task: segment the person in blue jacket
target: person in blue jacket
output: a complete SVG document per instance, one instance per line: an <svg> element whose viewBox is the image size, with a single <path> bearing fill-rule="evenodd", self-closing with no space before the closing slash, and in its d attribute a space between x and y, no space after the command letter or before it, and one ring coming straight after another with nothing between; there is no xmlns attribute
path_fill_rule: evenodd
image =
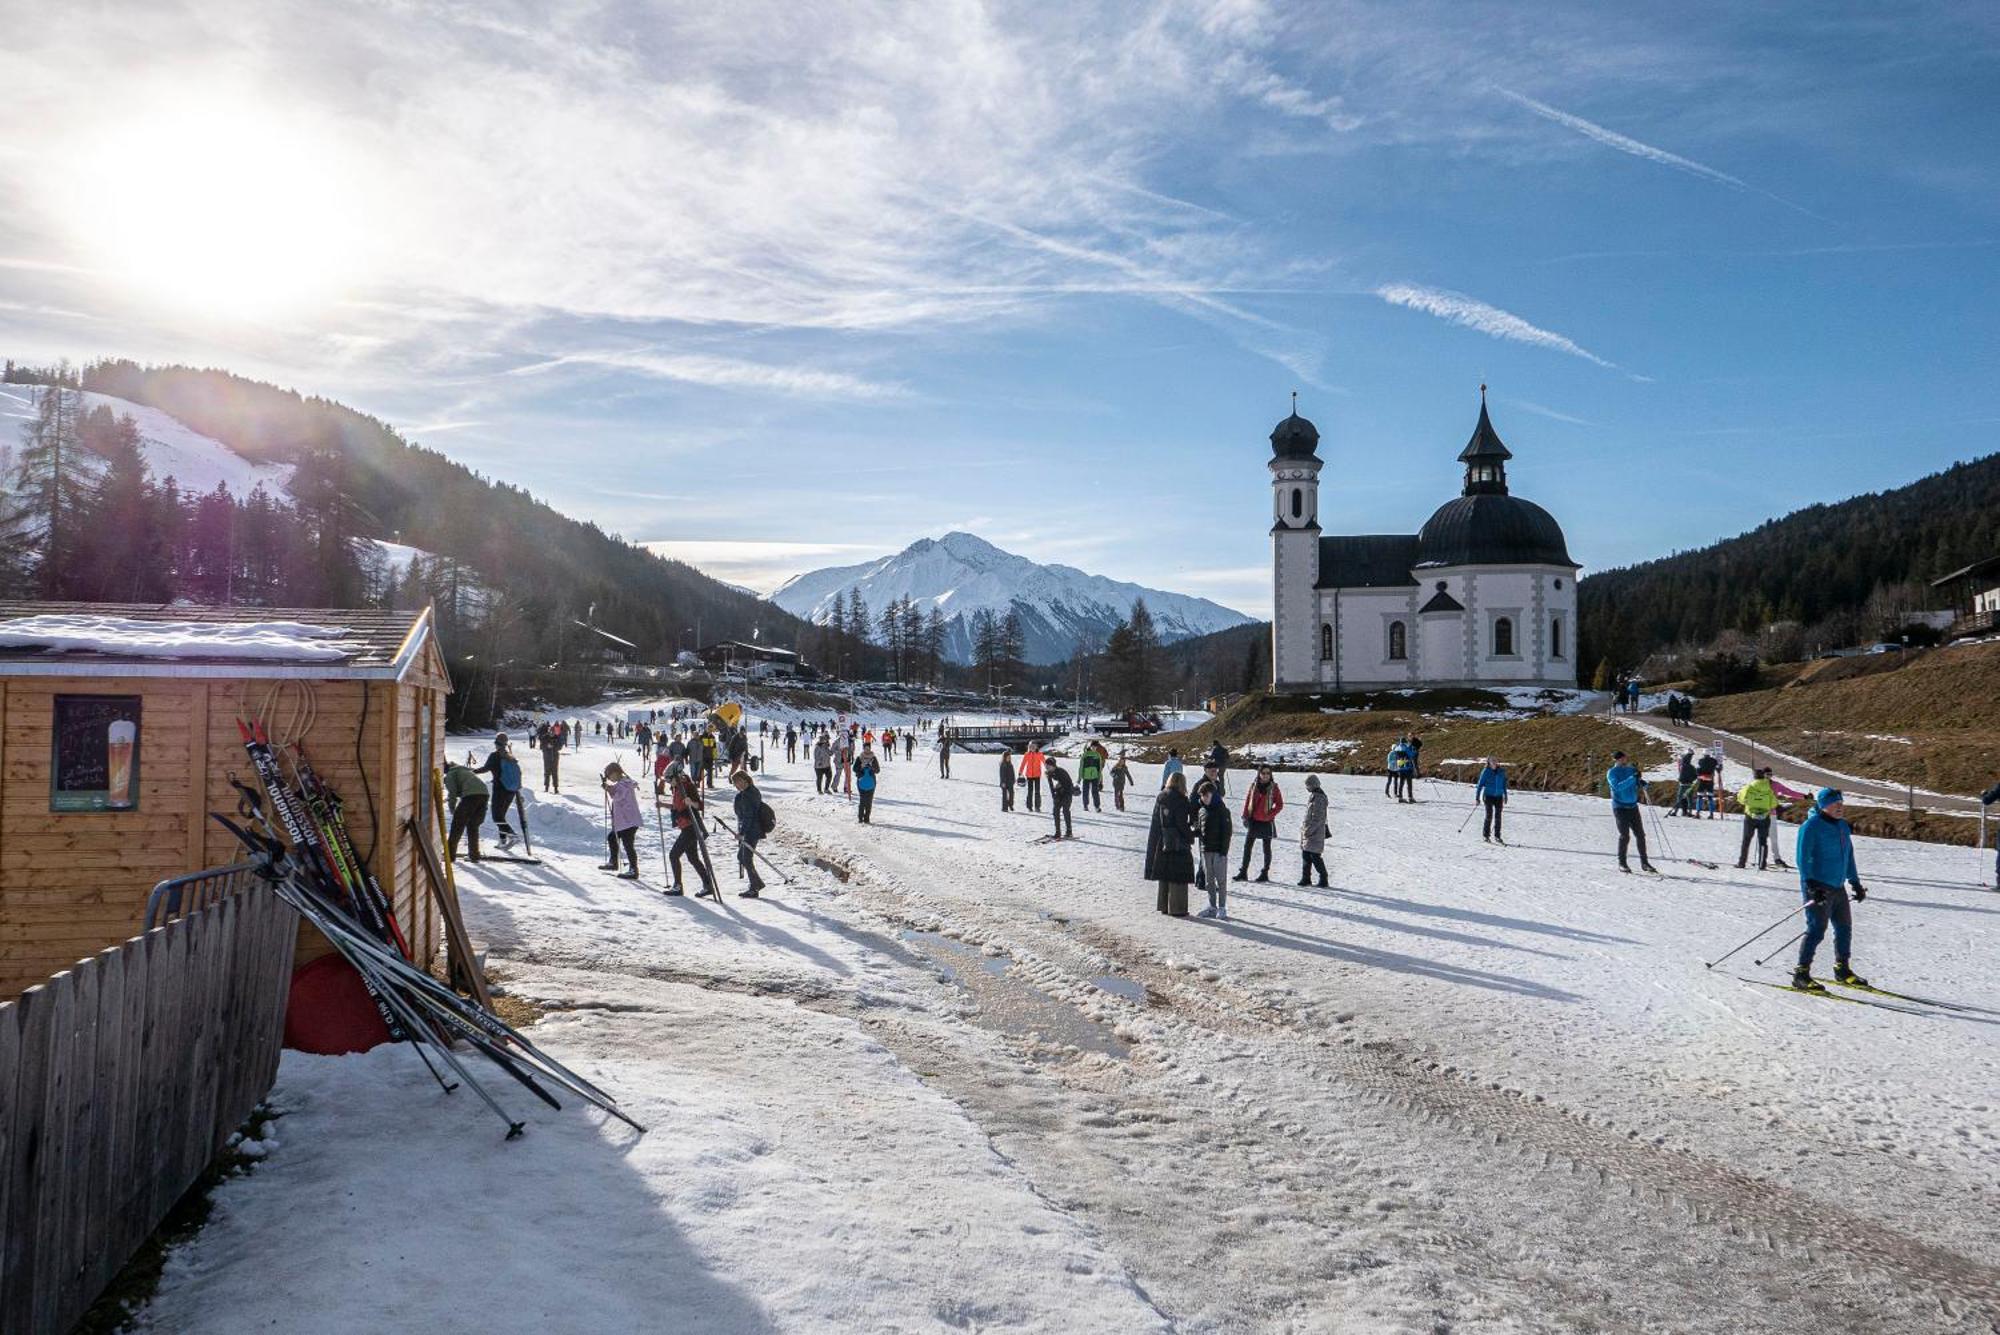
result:
<svg viewBox="0 0 2000 1335"><path fill-rule="evenodd" d="M1502 833L1502 816L1507 797L1507 783L1505 771L1492 757L1486 757L1477 777L1475 788L1475 800L1484 803L1482 840L1505 843Z"/></svg>
<svg viewBox="0 0 2000 1335"><path fill-rule="evenodd" d="M1627 860L1628 843L1636 840L1642 870L1649 872L1658 871L1649 862L1645 835L1639 807L1643 797L1643 789L1638 770L1632 765L1623 750L1613 752L1613 764L1605 776L1618 835L1618 858L1621 871L1629 873L1631 869Z"/></svg>
<svg viewBox="0 0 2000 1335"><path fill-rule="evenodd" d="M1994 803L2000 800L2000 782L1993 786L1980 797L1981 804L1989 807ZM2000 840L1996 840L1996 854L1995 881L1996 887L2000 887Z"/></svg>
<svg viewBox="0 0 2000 1335"><path fill-rule="evenodd" d="M1834 935L1836 960L1834 977L1837 982L1865 988L1868 982L1851 971L1850 960L1852 918L1848 891L1851 886L1853 902L1863 902L1867 895L1854 860L1851 826L1844 820L1844 796L1837 788L1821 788L1814 799L1814 809L1801 826L1797 838L1795 859L1806 904L1805 929L1791 986L1804 991L1824 991L1823 985L1810 976L1813 959L1831 921Z"/></svg>

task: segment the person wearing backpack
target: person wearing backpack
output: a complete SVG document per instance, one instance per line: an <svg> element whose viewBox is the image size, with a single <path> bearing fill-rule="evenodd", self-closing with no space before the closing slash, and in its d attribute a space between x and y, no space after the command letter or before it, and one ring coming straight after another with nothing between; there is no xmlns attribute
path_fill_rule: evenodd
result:
<svg viewBox="0 0 2000 1335"><path fill-rule="evenodd" d="M748 771L739 769L732 777L736 792L732 803L735 820L738 866L748 876L748 887L738 893L741 898L758 898L764 886L755 862L755 847L769 830L765 820L770 812Z"/></svg>
<svg viewBox="0 0 2000 1335"><path fill-rule="evenodd" d="M872 742L864 740L861 754L852 762L852 771L859 796L858 815L859 822L872 824L872 808L880 770L880 761L873 748Z"/></svg>
<svg viewBox="0 0 2000 1335"><path fill-rule="evenodd" d="M503 732L495 735L494 746L485 763L475 772L490 775L493 780L493 797L491 814L499 833L499 848L503 854L513 845L516 836L507 818L509 810L520 798L522 775L518 760L511 751L507 734Z"/></svg>
<svg viewBox="0 0 2000 1335"><path fill-rule="evenodd" d="M1085 745L1079 759L1077 777L1083 807L1087 810L1096 810L1101 812L1103 771L1107 754L1098 742L1092 741Z"/></svg>

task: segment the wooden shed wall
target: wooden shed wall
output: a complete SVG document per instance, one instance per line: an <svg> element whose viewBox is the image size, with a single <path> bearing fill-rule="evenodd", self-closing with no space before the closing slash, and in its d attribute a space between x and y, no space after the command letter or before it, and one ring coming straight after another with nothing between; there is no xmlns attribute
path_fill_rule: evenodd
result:
<svg viewBox="0 0 2000 1335"><path fill-rule="evenodd" d="M0 998L10 997L69 964L140 931L149 889L162 879L240 860L243 850L207 813L235 809L231 773L256 786L236 723L263 710L271 683L253 679L15 677L0 679ZM431 959L440 939L435 910L402 822L416 811L417 785L441 753L444 679L433 649L406 682L327 681L309 682L316 714L305 744L316 770L346 799L349 828L389 894L418 959ZM115 813L52 813L49 808L52 703L58 694L138 695L142 697L139 809ZM434 710L430 756L417 755L420 710ZM331 949L316 934L302 927L300 964ZM288 683L274 722L282 726L298 687ZM374 809L364 795L356 747L373 789ZM375 810L385 813L377 834Z"/></svg>

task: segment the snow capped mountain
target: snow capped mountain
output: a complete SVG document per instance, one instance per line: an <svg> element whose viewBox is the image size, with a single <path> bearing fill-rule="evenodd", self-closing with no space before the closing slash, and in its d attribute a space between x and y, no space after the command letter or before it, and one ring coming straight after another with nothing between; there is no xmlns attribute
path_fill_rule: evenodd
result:
<svg viewBox="0 0 2000 1335"><path fill-rule="evenodd" d="M945 656L962 663L972 660L972 619L982 609L1002 617L1011 609L1019 613L1025 632L1025 658L1037 664L1067 659L1086 638L1098 645L1128 613L1134 600L1143 596L1164 641L1180 640L1243 624L1252 618L1210 601L1113 580L1061 565L1044 565L1003 550L969 533L952 532L939 539L921 539L897 554L861 564L827 568L794 577L769 596L782 609L815 622L826 622L834 600L858 588L872 612L907 595L924 611L937 606L946 623Z"/></svg>
<svg viewBox="0 0 2000 1335"><path fill-rule="evenodd" d="M78 394L83 412L103 405L115 415L132 417L137 427L143 455L154 481L162 483L172 477L184 495L201 495L223 485L239 499L247 498L260 482L274 498L286 499L293 470L289 465L253 463L219 441L192 429L164 411L93 391ZM0 383L0 445L12 449L19 441L19 427L35 418L42 387Z"/></svg>

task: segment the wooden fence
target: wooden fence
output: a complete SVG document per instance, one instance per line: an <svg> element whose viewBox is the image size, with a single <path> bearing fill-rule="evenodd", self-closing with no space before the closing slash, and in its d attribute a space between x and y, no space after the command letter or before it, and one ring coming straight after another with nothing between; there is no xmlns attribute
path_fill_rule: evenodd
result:
<svg viewBox="0 0 2000 1335"><path fill-rule="evenodd" d="M297 929L296 913L263 887L253 887L95 955L0 1006L0 1330L12 1335L60 1335L73 1325L268 1091L275 1077Z"/></svg>

